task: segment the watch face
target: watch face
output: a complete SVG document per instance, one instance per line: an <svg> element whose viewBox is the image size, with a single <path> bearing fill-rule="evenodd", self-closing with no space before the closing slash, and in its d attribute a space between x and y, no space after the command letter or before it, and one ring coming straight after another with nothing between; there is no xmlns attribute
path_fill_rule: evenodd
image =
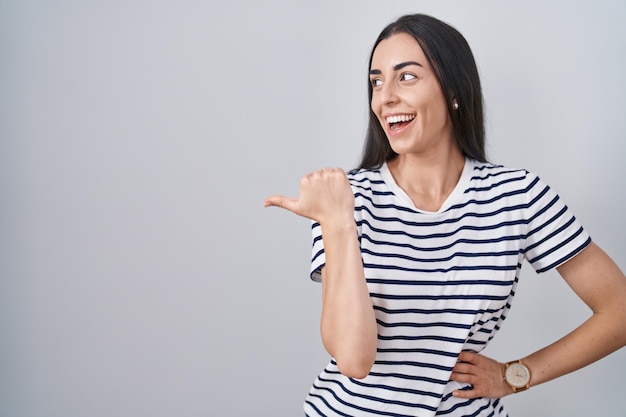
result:
<svg viewBox="0 0 626 417"><path fill-rule="evenodd" d="M518 388L523 387L527 385L530 379L530 375L528 369L524 365L517 363L513 363L507 368L505 376L508 383L512 386Z"/></svg>

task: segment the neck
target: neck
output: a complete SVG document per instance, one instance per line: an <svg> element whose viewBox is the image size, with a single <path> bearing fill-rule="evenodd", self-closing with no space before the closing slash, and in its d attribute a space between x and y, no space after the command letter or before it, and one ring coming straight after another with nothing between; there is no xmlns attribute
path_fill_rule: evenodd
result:
<svg viewBox="0 0 626 417"><path fill-rule="evenodd" d="M388 163L389 169L399 187L403 189L411 199L416 207L428 211L438 211L457 185L462 173L465 162L465 158L458 148L454 147L444 154L426 155L411 154L399 155Z"/></svg>

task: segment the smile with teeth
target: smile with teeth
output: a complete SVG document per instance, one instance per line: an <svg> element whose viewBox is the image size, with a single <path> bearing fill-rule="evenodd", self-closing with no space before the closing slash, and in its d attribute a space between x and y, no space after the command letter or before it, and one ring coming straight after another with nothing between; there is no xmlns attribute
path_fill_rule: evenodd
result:
<svg viewBox="0 0 626 417"><path fill-rule="evenodd" d="M391 130L399 130L407 124L411 122L416 116L414 115L405 114L401 115L395 115L386 117L386 120Z"/></svg>

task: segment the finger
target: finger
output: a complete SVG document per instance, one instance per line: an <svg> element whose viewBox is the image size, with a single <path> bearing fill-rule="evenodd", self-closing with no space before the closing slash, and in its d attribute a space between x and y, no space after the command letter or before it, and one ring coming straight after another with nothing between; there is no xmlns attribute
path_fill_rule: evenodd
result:
<svg viewBox="0 0 626 417"><path fill-rule="evenodd" d="M457 363L453 369L454 374L455 373L466 374L471 374L475 373L475 366L471 364L464 362L457 362Z"/></svg>
<svg viewBox="0 0 626 417"><path fill-rule="evenodd" d="M458 360L461 362L474 363L478 355L476 353L469 351L462 351L459 355Z"/></svg>
<svg viewBox="0 0 626 417"><path fill-rule="evenodd" d="M459 382L470 383L474 384L475 383L477 379L475 375L471 374L453 372L450 377L450 380L453 380Z"/></svg>
<svg viewBox="0 0 626 417"><path fill-rule="evenodd" d="M299 204L299 200L295 198L290 198L285 196L279 195L275 195L270 197L269 197L264 200L264 207L279 207L290 211L298 214Z"/></svg>
<svg viewBox="0 0 626 417"><path fill-rule="evenodd" d="M479 397L478 393L473 389L471 388L469 389L461 390L457 390L453 391L452 395L457 398L461 398L470 399Z"/></svg>

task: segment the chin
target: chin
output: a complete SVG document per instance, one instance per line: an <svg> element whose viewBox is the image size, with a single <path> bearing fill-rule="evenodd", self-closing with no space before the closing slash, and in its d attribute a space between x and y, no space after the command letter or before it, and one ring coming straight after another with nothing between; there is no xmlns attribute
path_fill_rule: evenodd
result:
<svg viewBox="0 0 626 417"><path fill-rule="evenodd" d="M392 150L398 155L403 155L419 153L421 152L420 149L415 149L417 148L412 146L410 147L406 146L402 146L402 144L394 140L389 140L389 144Z"/></svg>

